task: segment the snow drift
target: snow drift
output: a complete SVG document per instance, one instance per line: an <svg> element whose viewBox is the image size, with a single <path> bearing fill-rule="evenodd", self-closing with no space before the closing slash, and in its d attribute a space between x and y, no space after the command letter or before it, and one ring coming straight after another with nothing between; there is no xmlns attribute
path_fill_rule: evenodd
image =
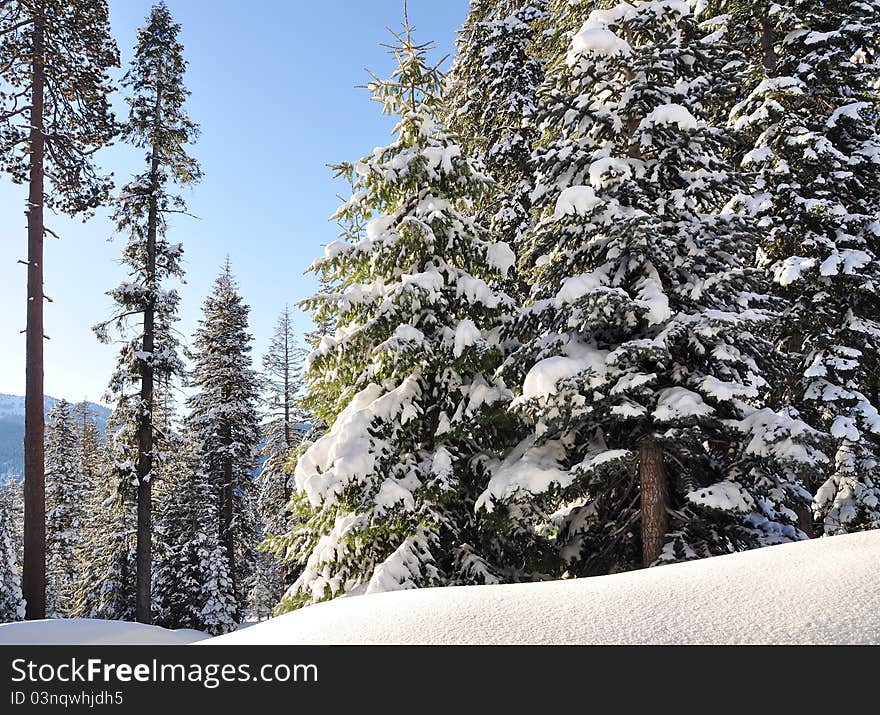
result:
<svg viewBox="0 0 880 715"><path fill-rule="evenodd" d="M320 604L203 643L212 644L874 644L880 643L880 532L870 532L770 547L743 553L601 577L518 585L450 587L349 597Z"/></svg>
<svg viewBox="0 0 880 715"><path fill-rule="evenodd" d="M43 620L0 625L0 645L183 645L207 638L207 634L192 630L169 630L159 627L130 622L86 619L48 619Z"/></svg>

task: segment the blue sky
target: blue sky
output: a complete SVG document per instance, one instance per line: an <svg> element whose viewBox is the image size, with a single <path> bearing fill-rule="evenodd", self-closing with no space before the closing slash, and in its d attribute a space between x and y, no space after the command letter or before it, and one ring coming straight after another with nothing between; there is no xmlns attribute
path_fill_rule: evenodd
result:
<svg viewBox="0 0 880 715"><path fill-rule="evenodd" d="M181 332L190 337L197 323L203 300L228 253L251 312L255 362L261 357L279 311L310 294L315 281L303 272L325 244L336 238L337 227L328 220L346 186L333 180L325 163L356 159L388 141L392 123L362 88L368 68L384 76L392 63L381 43L390 39L385 27L400 27L403 0L252 0L165 0L180 24L189 62L190 116L202 126L202 135L193 152L201 162L206 178L187 195L190 210L200 219L175 218L168 234L185 245L187 281L182 287ZM54 299L46 311L46 393L60 398L99 400L104 391L118 348L99 344L89 328L111 314L112 303L104 293L125 277L118 260L123 240L115 235L106 210L86 222L48 215L47 224L64 240L46 239L46 294ZM15 262L26 255L25 187L14 185L0 178L0 306L0 392L24 394L24 269ZM437 59L453 51L455 35L467 14L468 0L409 0L410 19L420 39L437 43ZM142 25L152 3L146 0L110 0L113 28L125 67L131 56L136 27ZM122 183L143 164L141 153L116 145L99 153L99 162ZM307 316L296 315L302 331L310 326ZM119 112L125 107L117 96Z"/></svg>

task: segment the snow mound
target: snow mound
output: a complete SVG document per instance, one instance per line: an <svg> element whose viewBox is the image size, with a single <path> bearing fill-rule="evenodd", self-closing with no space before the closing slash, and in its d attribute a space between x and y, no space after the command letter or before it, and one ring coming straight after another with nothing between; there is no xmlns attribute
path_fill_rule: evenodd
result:
<svg viewBox="0 0 880 715"><path fill-rule="evenodd" d="M686 107L678 104L665 104L657 107L648 114L642 121L639 128L640 130L649 128L656 125L674 125L683 130L697 129L700 126L697 120Z"/></svg>
<svg viewBox="0 0 880 715"><path fill-rule="evenodd" d="M593 187L579 185L566 188L560 194L557 200L554 215L555 220L571 215L589 216L604 203L603 199L597 196Z"/></svg>
<svg viewBox="0 0 880 715"><path fill-rule="evenodd" d="M567 61L570 66L575 64L579 57L593 55L599 57L627 56L632 54L632 48L628 43L607 28L595 24L587 23L573 38L567 57Z"/></svg>
<svg viewBox="0 0 880 715"><path fill-rule="evenodd" d="M487 249L487 260L490 267L500 273L502 277L506 278L510 270L516 264L516 255L510 246L505 242L497 242L489 245Z"/></svg>
<svg viewBox="0 0 880 715"><path fill-rule="evenodd" d="M350 597L312 606L231 634L203 641L208 644L795 644L880 644L880 532L876 531L768 547L754 551L602 577L528 584L436 588Z"/></svg>
<svg viewBox="0 0 880 715"><path fill-rule="evenodd" d="M706 416L712 413L712 408L704 402L701 396L685 388L679 387L660 389L658 403L653 415L658 422L670 422L681 418Z"/></svg>
<svg viewBox="0 0 880 715"><path fill-rule="evenodd" d="M90 619L49 619L43 620L4 624L0 626L0 645L184 645L209 638L208 634L193 630L170 630L159 627L130 622Z"/></svg>

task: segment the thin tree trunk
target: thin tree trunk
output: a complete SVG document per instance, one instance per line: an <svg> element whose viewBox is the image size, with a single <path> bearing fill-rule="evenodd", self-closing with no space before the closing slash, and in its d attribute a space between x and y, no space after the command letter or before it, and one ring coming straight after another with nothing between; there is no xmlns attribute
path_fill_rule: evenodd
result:
<svg viewBox="0 0 880 715"><path fill-rule="evenodd" d="M153 417L154 385L154 370L152 359L155 346L155 302L152 294L144 310L143 341L142 349L146 357L141 359L140 420L138 434L138 482L136 562L137 566L136 616L138 622L149 624L152 620L151 607L151 570L152 548L151 510L154 440ZM148 211L146 284L150 291L156 291L156 246L158 223L159 156L154 143L152 150L150 173L150 185L151 189ZM157 90L155 109L156 122L160 116L162 94L160 86Z"/></svg>
<svg viewBox="0 0 880 715"><path fill-rule="evenodd" d="M230 578L233 586L233 591L237 598L235 551L234 547L235 543L233 529L234 503L232 459L228 457L224 457L224 480L221 525L221 541L226 547Z"/></svg>
<svg viewBox="0 0 880 715"><path fill-rule="evenodd" d="M813 539L814 532L814 521L812 509L810 505L802 504L797 504L794 510L797 517L797 527L806 534L807 538Z"/></svg>
<svg viewBox="0 0 880 715"><path fill-rule="evenodd" d="M642 118L638 116L631 116L625 122L625 129L626 135L630 142L627 150L627 154L630 158L639 159L642 157L641 147L633 143L632 140L641 123ZM623 75L627 82L632 81L633 74L630 68L626 67L623 70ZM628 43L632 41L632 37L630 32L625 32L625 39Z"/></svg>
<svg viewBox="0 0 880 715"><path fill-rule="evenodd" d="M765 69L770 77L775 74L777 66L777 58L774 45L775 39L772 25L767 17L762 17L760 21L760 42L762 54L762 61Z"/></svg>
<svg viewBox="0 0 880 715"><path fill-rule="evenodd" d="M290 419L290 375L289 314L287 307L285 307L284 322L284 425L285 448L290 449L292 439ZM283 476L283 491L285 504L289 501L290 497L287 474Z"/></svg>
<svg viewBox="0 0 880 715"><path fill-rule="evenodd" d="M668 481L664 463L663 448L649 437L641 442L640 449L640 478L643 564L646 568L656 561L662 551L668 528Z"/></svg>
<svg viewBox="0 0 880 715"><path fill-rule="evenodd" d="M45 71L44 19L38 16L34 20L33 39L31 125L29 141L30 163L29 203L27 212L28 232L25 425L24 451L25 485L23 595L26 600L26 618L31 621L45 618L45 582L46 576L45 553L44 394L44 294L43 290L44 190L44 160L45 156L44 109Z"/></svg>

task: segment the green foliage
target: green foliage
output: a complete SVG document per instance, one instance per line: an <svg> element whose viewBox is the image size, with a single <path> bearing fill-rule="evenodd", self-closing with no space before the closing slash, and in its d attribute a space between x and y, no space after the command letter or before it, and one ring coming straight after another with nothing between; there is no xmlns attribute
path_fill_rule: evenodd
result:
<svg viewBox="0 0 880 715"><path fill-rule="evenodd" d="M514 304L500 289L514 258L509 246L491 242L489 230L474 218L475 208L492 189L492 182L442 126L441 73L426 57L432 46L415 43L407 26L390 49L398 64L389 81L373 78L369 88L384 112L399 116L393 143L354 163L335 166L336 174L352 183L353 196L336 212L344 233L312 267L333 289L304 303L337 328L332 335L324 335L309 358L307 403L330 430L295 454L294 476L299 493L290 502L293 528L286 536L268 538L266 546L282 558L299 561L304 570L283 599L278 612L352 592L499 579L498 568L482 561L482 531L473 511L486 452L503 444L506 421L496 417L510 393L493 375L505 348L498 342L498 327Z"/></svg>
<svg viewBox="0 0 880 715"><path fill-rule="evenodd" d="M77 544L83 536L86 502L90 485L85 481L82 469L83 465L76 424L71 405L62 399L51 409L46 435L46 510L47 552L46 557L47 587L47 613L54 617L64 617L70 613L77 576Z"/></svg>
<svg viewBox="0 0 880 715"><path fill-rule="evenodd" d="M44 87L43 138L46 148L46 178L52 188L45 195L46 206L71 215L87 212L105 203L112 187L111 179L100 174L94 164L95 151L113 140L119 130L108 99L113 87L108 72L119 65L118 49L110 33L109 6L107 0L10 0L0 4L0 143L0 167L17 183L27 183L30 173L30 155L28 147L32 124L31 105L37 29L42 36L44 50L39 58L45 75Z"/></svg>
<svg viewBox="0 0 880 715"><path fill-rule="evenodd" d="M186 419L187 434L192 443L197 470L203 473L213 503L210 508L218 521L220 547L225 550L226 575L216 574L217 581L232 590L229 595L238 605L237 623L243 610L253 571L254 546L258 538L256 503L256 485L253 476L261 436L257 408L259 397L259 379L252 366L252 339L248 324L250 308L243 301L227 260L226 268L215 281L211 292L205 301L190 355L193 365L188 382L192 392L187 401L189 413Z"/></svg>

